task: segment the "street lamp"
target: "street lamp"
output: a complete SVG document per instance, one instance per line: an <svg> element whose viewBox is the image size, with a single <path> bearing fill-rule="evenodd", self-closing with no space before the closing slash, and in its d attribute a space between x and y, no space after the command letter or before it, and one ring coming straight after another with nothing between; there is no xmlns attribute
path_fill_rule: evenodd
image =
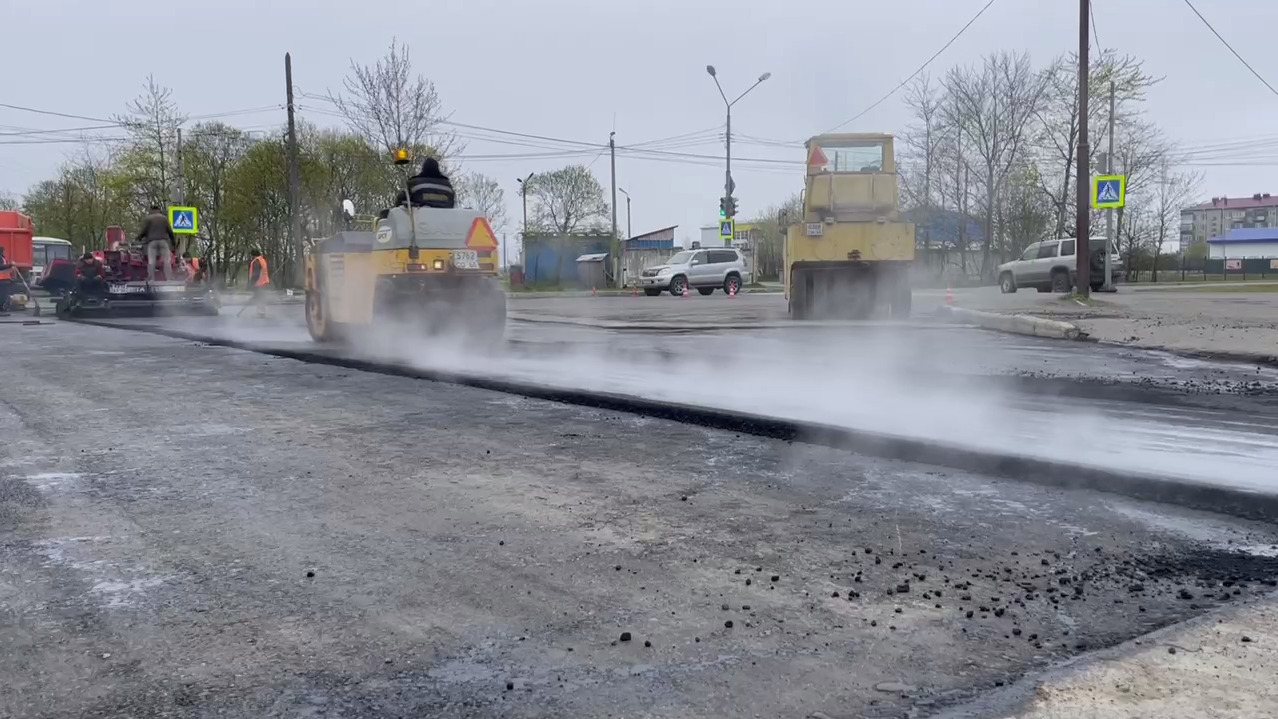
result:
<svg viewBox="0 0 1278 719"><path fill-rule="evenodd" d="M522 208L523 214L521 236L521 246L526 240L528 226L527 219L527 183L535 175L531 171L529 175L523 178L517 178L517 182L520 188L520 192L522 199Z"/></svg>
<svg viewBox="0 0 1278 719"><path fill-rule="evenodd" d="M627 209L626 217L627 219L627 237L629 238L633 237L631 222L631 198L628 192L619 186L618 190L626 197Z"/></svg>
<svg viewBox="0 0 1278 719"><path fill-rule="evenodd" d="M718 80L716 71L713 65L706 65L706 71L714 80L726 107L725 153L726 157L725 176L725 198L731 197L735 189L731 174L731 110L734 105L760 84L771 77L771 72L766 72L759 76L758 80L733 100L729 101ZM735 207L726 215L732 218L735 214Z"/></svg>
<svg viewBox="0 0 1278 719"><path fill-rule="evenodd" d="M527 201L526 194L528 181L533 177L535 173L530 173L527 177L521 178L517 178L517 182L520 187L520 193L522 197L523 207L522 235L526 238L527 228Z"/></svg>

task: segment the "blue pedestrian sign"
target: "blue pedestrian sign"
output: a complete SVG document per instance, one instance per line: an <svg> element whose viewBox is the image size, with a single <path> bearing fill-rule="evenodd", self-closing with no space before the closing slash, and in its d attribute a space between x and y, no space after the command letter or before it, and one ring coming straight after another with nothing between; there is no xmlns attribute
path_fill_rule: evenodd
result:
<svg viewBox="0 0 1278 719"><path fill-rule="evenodd" d="M720 221L720 238L727 241L733 240L735 236L734 225L734 221L731 217Z"/></svg>
<svg viewBox="0 0 1278 719"><path fill-rule="evenodd" d="M1125 175L1106 175L1094 177L1092 192L1092 207L1099 209L1114 209L1123 207L1125 203Z"/></svg>
<svg viewBox="0 0 1278 719"><path fill-rule="evenodd" d="M198 209L195 207L186 207L172 206L168 208L169 222L175 234L198 234Z"/></svg>

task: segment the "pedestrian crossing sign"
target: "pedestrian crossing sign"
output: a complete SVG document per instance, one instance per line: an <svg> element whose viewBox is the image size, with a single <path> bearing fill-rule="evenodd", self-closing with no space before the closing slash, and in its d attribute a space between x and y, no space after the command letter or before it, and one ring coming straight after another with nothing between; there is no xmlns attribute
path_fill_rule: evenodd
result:
<svg viewBox="0 0 1278 719"><path fill-rule="evenodd" d="M1125 175L1106 175L1094 177L1092 192L1092 207L1100 209L1122 208L1125 204Z"/></svg>
<svg viewBox="0 0 1278 719"><path fill-rule="evenodd" d="M729 218L720 221L720 238L724 240L732 240L735 235L735 224L733 218Z"/></svg>
<svg viewBox="0 0 1278 719"><path fill-rule="evenodd" d="M175 234L198 234L198 211L196 207L186 207L172 206L168 208L168 213L170 225Z"/></svg>

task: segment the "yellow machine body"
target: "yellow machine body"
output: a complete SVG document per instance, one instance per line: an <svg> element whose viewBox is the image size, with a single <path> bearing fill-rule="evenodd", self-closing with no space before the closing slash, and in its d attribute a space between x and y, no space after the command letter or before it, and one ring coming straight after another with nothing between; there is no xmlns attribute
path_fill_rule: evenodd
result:
<svg viewBox="0 0 1278 719"><path fill-rule="evenodd" d="M892 135L857 133L820 135L807 141L807 169L801 217L789 219L784 248L784 286L792 317L799 319L837 316L859 318L869 317L879 307L890 306L892 317L908 317L910 307L910 272L915 256L914 224L901 220Z"/></svg>
<svg viewBox="0 0 1278 719"><path fill-rule="evenodd" d="M501 339L506 322L506 297L498 278L497 243L485 217L475 210L405 207L392 208L387 217L377 221L375 232L345 231L314 244L304 259L307 325L313 339L323 342L338 341L368 330L387 329L393 338L404 333L430 335L454 333L466 338Z"/></svg>

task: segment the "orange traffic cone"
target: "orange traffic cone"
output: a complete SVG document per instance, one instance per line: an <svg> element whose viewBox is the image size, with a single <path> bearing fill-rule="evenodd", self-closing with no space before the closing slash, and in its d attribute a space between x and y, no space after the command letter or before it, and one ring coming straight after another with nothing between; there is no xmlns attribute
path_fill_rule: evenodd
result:
<svg viewBox="0 0 1278 719"><path fill-rule="evenodd" d="M637 284L633 284L635 285L632 285L632 296L637 297L638 295L638 288Z"/></svg>
<svg viewBox="0 0 1278 719"><path fill-rule="evenodd" d="M945 297L945 305L948 307L952 307L954 304L954 297L952 291L952 287L947 282L947 289Z"/></svg>
<svg viewBox="0 0 1278 719"><path fill-rule="evenodd" d="M593 297L597 296L596 288L592 285L591 296Z"/></svg>
<svg viewBox="0 0 1278 719"><path fill-rule="evenodd" d="M734 283L729 284L728 297L735 297L737 293L737 285Z"/></svg>
<svg viewBox="0 0 1278 719"><path fill-rule="evenodd" d="M687 298L689 296L687 283L685 282L682 288L682 295L680 295L684 298Z"/></svg>

